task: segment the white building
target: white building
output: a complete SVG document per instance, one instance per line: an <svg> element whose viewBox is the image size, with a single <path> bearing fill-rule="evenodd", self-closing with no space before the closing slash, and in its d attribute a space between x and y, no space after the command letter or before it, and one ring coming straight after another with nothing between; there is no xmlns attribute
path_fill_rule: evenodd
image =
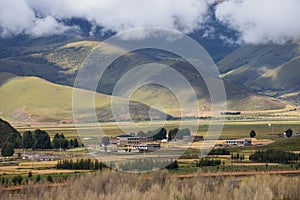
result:
<svg viewBox="0 0 300 200"><path fill-rule="evenodd" d="M160 149L160 145L159 143L155 144L153 143L151 144L144 144L134 145L132 146L132 150L147 151L151 151L149 152L155 151Z"/></svg>
<svg viewBox="0 0 300 200"><path fill-rule="evenodd" d="M231 145L244 146L251 145L251 140L249 139L227 139L226 142L227 145Z"/></svg>

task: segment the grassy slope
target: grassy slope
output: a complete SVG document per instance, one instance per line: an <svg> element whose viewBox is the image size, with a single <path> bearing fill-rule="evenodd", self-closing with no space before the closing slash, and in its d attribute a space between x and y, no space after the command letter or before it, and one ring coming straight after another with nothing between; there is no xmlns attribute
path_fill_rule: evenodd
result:
<svg viewBox="0 0 300 200"><path fill-rule="evenodd" d="M17 77L3 72L0 76L2 84L0 87L0 97L1 101L0 108L1 116L14 121L58 121L64 119L68 119L72 118L72 96L73 88L66 86L57 85L36 77ZM112 118L112 114L110 111L110 107L111 97L107 95L96 93L95 97L96 101L96 108L99 119L107 120ZM149 107L137 102L131 102L130 110L134 116L141 118L147 117ZM83 98L94 93L82 90L78 90L82 92ZM82 109L89 107L83 103L86 101L82 98ZM113 97L119 102L123 100ZM157 116L162 113L156 112Z"/></svg>
<svg viewBox="0 0 300 200"><path fill-rule="evenodd" d="M74 75L82 63L84 59L99 43L94 41L80 41L66 44L51 50L27 55L23 58L8 58L0 61L3 71L8 71L15 74L22 75L32 75L45 78L52 82L71 86L74 79ZM229 110L269 110L282 109L287 105L283 102L279 102L264 96L257 95L248 91L244 88L237 85L229 81L225 81L225 85L227 94L227 106ZM110 94L115 83L127 70L148 60L147 54L145 57L140 55L130 54L123 57L123 59L115 61L115 65L108 69L100 81L102 85L98 92ZM147 86L140 89L132 99L140 101L148 105L159 104L165 107L165 110L173 114L179 114L178 105L168 90L154 86ZM166 61L163 59L162 64L167 64L179 71L185 76L187 80L190 80L198 96L200 108L206 110L210 105L209 93L202 78L195 73L191 68L182 62ZM102 51L118 51L116 47L108 46Z"/></svg>
<svg viewBox="0 0 300 200"><path fill-rule="evenodd" d="M72 117L71 107L72 105L72 88L65 86L56 85L36 77L13 77L6 80L6 82L2 84L0 88L1 102L0 106L1 110L3 116L16 120L26 121L29 120L44 120L48 121L60 119L68 119ZM100 107L105 105L110 101L110 97L105 95L98 94L97 97L101 99L101 103L98 104Z"/></svg>
<svg viewBox="0 0 300 200"><path fill-rule="evenodd" d="M269 69L275 68L282 64L287 62L292 59L299 54L300 50L298 44L275 45L269 44L264 45L248 45L241 47L230 54L218 63L218 67L223 74L236 70L239 68L254 67L253 72L255 72L260 69L263 70L261 67L266 67Z"/></svg>
<svg viewBox="0 0 300 200"><path fill-rule="evenodd" d="M290 61L279 66L274 70L270 71L267 72L257 79L255 83L254 82L254 86L258 87L264 84L266 88L270 90L274 90L278 89L278 88L282 90L282 94L281 92L283 98L291 99L300 100L300 96L299 91L300 87L299 82L300 70L299 72L300 60L300 56L298 56Z"/></svg>
<svg viewBox="0 0 300 200"><path fill-rule="evenodd" d="M67 44L51 52L45 56L46 60L47 60L52 63L54 63L67 69L73 70L77 70L83 62L84 60L92 50L95 47L99 44L99 42L93 41L79 41L81 42L76 42Z"/></svg>
<svg viewBox="0 0 300 200"><path fill-rule="evenodd" d="M228 56L218 63L219 68L222 73L224 78L228 80L231 80L242 85L251 90L261 93L276 97L281 97L290 100L299 100L299 71L298 69L300 61L299 54L300 56L300 48L299 44L288 44L284 45L263 45L253 46L251 45L240 48Z"/></svg>
<svg viewBox="0 0 300 200"><path fill-rule="evenodd" d="M274 110L287 108L285 107L289 105L287 102L278 101L278 100L255 94L250 92L244 88L238 86L227 81L224 82L225 85L227 98L227 108L230 110L239 110L244 111L257 110ZM132 98L137 101L142 102L148 105L153 105L158 104L164 107L169 114L178 115L180 112L178 100L174 94L169 90L165 88L154 85L140 87L133 95ZM208 97L209 97L209 92L201 87L196 87L195 91L202 94L200 95L203 97L198 99L198 104L201 111L205 116L205 112L209 109L210 105Z"/></svg>
<svg viewBox="0 0 300 200"><path fill-rule="evenodd" d="M281 109L285 107L285 103L275 101L269 98L254 94L235 84L229 81L225 81L226 93L227 91L228 108L232 110L266 110ZM94 41L82 41L78 42L70 43L46 54L45 57L49 62L55 63L65 69L72 71L77 70L82 63L84 57L90 53L99 43ZM108 69L100 81L101 85L101 93L110 94L114 83L128 70L151 59L151 55L144 55L134 54L128 54L121 59L117 60L112 67L108 68ZM188 65L183 62L174 62L174 60L163 59L162 63L171 66L183 74L192 84L195 89L195 91L198 96L200 107L205 108L209 107L209 94L202 77L194 75L198 74ZM152 105L158 103L164 105L167 111L170 111L174 114L178 113L178 109L174 112L174 108L178 108L176 102L174 106L174 99L168 90L162 89L161 87L149 86L150 87L142 88L133 99L140 101L148 105ZM100 51L111 52L116 52L120 50L116 47L107 45ZM164 59L169 57L163 54L160 54ZM152 97L154 93L156 96Z"/></svg>
<svg viewBox="0 0 300 200"><path fill-rule="evenodd" d="M228 110L271 110L282 109L286 107L287 103L276 100L262 95L258 95L249 91L245 88L233 83L233 82L225 80L224 82L226 90ZM210 95L203 78L198 73L192 66L179 59L175 60L173 59L169 59L168 55L161 53L160 55L163 59L155 62L169 66L181 73L189 82L194 89L198 99L199 107L201 109L205 112L210 106ZM174 115L178 115L180 111L178 102L175 95L171 93L171 91L163 87L156 85L148 85L139 88L132 97L133 99L144 103L150 106L156 104L163 106L166 111ZM101 87L103 93L109 93L112 89L119 78L129 70L135 67L153 60L146 55L142 55L138 54L127 54L121 59L116 60L107 70L103 75L100 81ZM141 80L145 80L142 76L147 76L143 74L136 77L132 77L132 81L138 78ZM188 95L184 89L182 89L180 94L186 94ZM163 77L167 79L169 77ZM111 47L109 49L104 51L108 51Z"/></svg>

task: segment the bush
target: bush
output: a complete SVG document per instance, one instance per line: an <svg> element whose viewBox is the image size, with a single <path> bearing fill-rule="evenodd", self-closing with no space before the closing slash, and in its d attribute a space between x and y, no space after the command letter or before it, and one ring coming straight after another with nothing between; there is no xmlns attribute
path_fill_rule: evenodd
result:
<svg viewBox="0 0 300 200"><path fill-rule="evenodd" d="M29 179L32 178L32 172L30 170L28 173L28 177Z"/></svg>
<svg viewBox="0 0 300 200"><path fill-rule="evenodd" d="M200 160L196 163L197 168L198 167L207 166L216 166L221 164L221 160L207 159L202 159Z"/></svg>
<svg viewBox="0 0 300 200"><path fill-rule="evenodd" d="M36 180L36 184L37 183L41 181L41 176L38 174L36 177L35 182Z"/></svg>
<svg viewBox="0 0 300 200"><path fill-rule="evenodd" d="M1 149L1 155L6 157L7 156L12 156L14 153L14 145L12 143L6 142L2 144Z"/></svg>
<svg viewBox="0 0 300 200"><path fill-rule="evenodd" d="M21 175L17 175L13 177L12 180L13 184L15 185L19 184L19 186L22 182L23 178Z"/></svg>
<svg viewBox="0 0 300 200"><path fill-rule="evenodd" d="M176 171L179 167L177 160L176 160L165 167L167 168L165 169L172 170L176 169Z"/></svg>
<svg viewBox="0 0 300 200"><path fill-rule="evenodd" d="M51 175L48 175L47 177L47 181L51 183L53 183L53 179Z"/></svg>
<svg viewBox="0 0 300 200"><path fill-rule="evenodd" d="M219 149L213 149L207 154L210 155L230 155L230 153L227 149L221 148L217 148Z"/></svg>

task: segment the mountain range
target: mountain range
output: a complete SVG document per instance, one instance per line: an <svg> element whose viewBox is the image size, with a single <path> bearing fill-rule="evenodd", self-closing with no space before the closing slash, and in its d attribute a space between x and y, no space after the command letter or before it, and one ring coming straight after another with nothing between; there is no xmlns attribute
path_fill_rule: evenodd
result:
<svg viewBox="0 0 300 200"><path fill-rule="evenodd" d="M24 35L19 35L12 38L0 38L0 96L1 100L0 109L0 116L15 121L58 121L72 118L71 105L72 88L77 73L85 59L94 48L102 41L114 33L112 33L99 37L92 37L85 35L58 35L36 38ZM300 99L300 89L297 66L300 62L300 44L291 43L282 45L269 44L261 45L239 45L227 43L220 39L203 37L203 31L196 31L189 35L205 48L217 64L224 82L227 98L227 110L242 111L280 110L293 108ZM129 70L139 65L154 62L162 64L166 64L182 74L189 81L195 92L203 115L209 111L210 105L210 95L203 79L185 60L168 52L154 50L148 51L141 50L127 54L118 59L106 70L97 87L97 115L100 120L112 120L112 115L109 109L111 98L118 98L111 95L116 82ZM178 101L174 101L175 96L166 88L155 84L151 84L139 88L132 96L131 113L136 115L135 119L149 119L148 110L155 104L159 104L165 108L161 111L155 109L156 116L160 118L165 112L169 118L178 116L180 111ZM221 25L216 24L217 29L220 33L224 31ZM81 26L85 26L83 22L79 20ZM118 47L110 47L117 51ZM129 116L124 116L125 121ZM229 31L225 34L233 34Z"/></svg>

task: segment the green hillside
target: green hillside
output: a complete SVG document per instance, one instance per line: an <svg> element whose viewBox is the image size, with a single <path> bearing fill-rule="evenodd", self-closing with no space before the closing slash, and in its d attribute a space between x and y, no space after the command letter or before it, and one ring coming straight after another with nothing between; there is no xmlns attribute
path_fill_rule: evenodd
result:
<svg viewBox="0 0 300 200"><path fill-rule="evenodd" d="M30 53L21 51L19 56L10 56L0 59L0 72L7 72L22 76L36 76L61 85L72 86L75 79L76 73L82 64L85 57L100 43L95 41L78 41L52 47L48 50L42 45L41 50L35 49L34 53ZM184 59L169 53L161 51L140 51L127 54L116 60L107 68L100 81L97 91L103 94L111 95L114 87L118 80L129 70L139 65L154 62L170 66L181 73L191 84L197 95L201 109L206 112L210 105L210 95L203 79L190 64L186 63ZM225 83L227 99L227 108L230 110L273 110L285 108L287 103L283 102L261 95L250 92L246 85L241 85L235 78L230 79L226 77ZM149 85L138 90L133 97L133 100L139 101L150 106L157 104L162 105L167 112L176 116L180 110L178 105L168 90L162 88L156 85ZM119 51L118 47L107 45L98 53L105 52L105 53ZM225 65L226 63L224 59L224 67L223 72L228 70ZM50 114L47 118L52 118ZM238 82L238 84L234 83L233 81ZM186 92L183 89L182 93ZM21 116L26 118L24 115Z"/></svg>
<svg viewBox="0 0 300 200"><path fill-rule="evenodd" d="M59 48L49 52L44 55L47 61L63 67L63 68L75 71L78 70L78 69L83 62L84 60L93 49L95 47L100 44L98 43L100 42L92 41L80 41L78 42L70 43L63 46Z"/></svg>
<svg viewBox="0 0 300 200"><path fill-rule="evenodd" d="M299 55L300 53L299 45L295 44L276 45L274 44L267 44L263 45L246 45L236 50L227 56L219 62L218 61L218 66L222 74L227 74L225 73L231 74L230 72L234 73L235 70L243 71L243 68L246 69L253 67L256 69L250 72L262 72L266 69L273 69L285 63ZM254 78L254 75L260 75L256 73L251 75L248 79Z"/></svg>
<svg viewBox="0 0 300 200"><path fill-rule="evenodd" d="M73 88L66 86L57 85L36 77L18 77L3 72L0 76L0 83L2 83L0 87L0 97L1 101L0 108L0 116L13 121L23 122L38 121L52 121L56 122L61 120L72 119L72 96ZM112 114L110 110L111 102L111 97L107 95L97 93L95 94L97 115L99 120L112 120ZM131 113L133 118L143 119L149 117L148 114L149 107L143 104L136 102L131 102L130 107ZM82 92L83 97L92 94L93 92L76 89ZM84 98L82 101L82 109L88 108L89 106L85 104ZM159 117L165 114L155 110L155 115ZM113 97L118 101L123 101L123 100ZM123 118L128 119L129 115Z"/></svg>
<svg viewBox="0 0 300 200"><path fill-rule="evenodd" d="M228 110L251 111L275 110L284 109L291 105L287 102L279 101L279 100L255 94L250 92L244 88L238 86L225 81L225 85L227 98L227 102L226 102ZM176 116L180 115L180 108L178 100L174 94L169 90L163 87L156 85L148 85L139 88L132 96L132 100L133 99L137 101L142 102L150 106L158 104L159 106L164 108L166 112L172 115ZM209 95L207 90L205 95L201 89L201 88L196 88L196 92L199 89L201 93L204 97L198 99L198 103L200 112L206 115L210 108L210 100L208 99ZM191 111L191 115L195 115L196 112ZM185 91L182 91L183 96Z"/></svg>
<svg viewBox="0 0 300 200"><path fill-rule="evenodd" d="M263 85L265 90L274 91L278 91L277 95L282 98L289 99L297 101L300 101L300 86L299 82L300 70L300 56L299 56L277 67L276 69L267 71L267 72L260 77L254 82L253 87L259 88Z"/></svg>
<svg viewBox="0 0 300 200"><path fill-rule="evenodd" d="M218 63L218 65L223 77L227 80L232 81L241 85L252 91L262 94L278 98L289 100L297 103L300 99L299 97L300 87L299 81L300 53L300 44L270 45L259 45L255 46L251 45L242 47L235 51Z"/></svg>
<svg viewBox="0 0 300 200"><path fill-rule="evenodd" d="M125 55L121 58L114 61L111 66L108 67L100 80L99 88L102 93L111 94L111 92L120 78L127 72L137 66L154 62L171 67L182 74L189 82L193 88L197 97L200 108L204 113L209 109L211 104L209 91L203 78L194 68L193 66L181 58L166 52L156 50L148 52L144 51L135 52ZM230 110L240 110L244 111L253 110L269 110L284 109L289 103L284 102L251 92L244 87L236 84L229 80L225 80L224 83L226 91L227 103L227 108ZM172 94L170 90L156 84L151 84L138 88L132 97L133 99L151 106L157 104L163 107L169 113L173 115L178 115L180 111L178 101L176 101L176 94ZM148 74L139 73L131 77L132 80L138 79L143 81ZM179 92L184 95L188 94L183 87ZM108 46L107 49L102 49L102 51L111 51L112 47ZM205 77L213 80L217 78L211 76L212 77ZM191 115L195 115L196 111L191 111Z"/></svg>

